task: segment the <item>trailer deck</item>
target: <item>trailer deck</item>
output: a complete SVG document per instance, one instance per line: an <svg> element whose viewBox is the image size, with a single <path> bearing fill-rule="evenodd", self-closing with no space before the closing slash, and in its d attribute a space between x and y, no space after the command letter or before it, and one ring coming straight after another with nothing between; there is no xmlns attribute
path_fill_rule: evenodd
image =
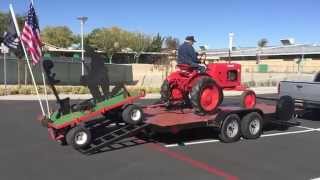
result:
<svg viewBox="0 0 320 180"><path fill-rule="evenodd" d="M204 124L202 123L209 124L214 124L214 122L221 113L226 113L246 111L259 111L266 115L270 115L275 113L276 109L275 105L272 105L264 103L258 103L254 109L245 109L238 106L221 106L217 112L218 113L205 115L203 116L194 114L191 109L174 109L170 110L162 106L154 106L143 108L147 119L145 123L155 126L165 128L180 126L187 126L191 124L198 124L196 123Z"/></svg>

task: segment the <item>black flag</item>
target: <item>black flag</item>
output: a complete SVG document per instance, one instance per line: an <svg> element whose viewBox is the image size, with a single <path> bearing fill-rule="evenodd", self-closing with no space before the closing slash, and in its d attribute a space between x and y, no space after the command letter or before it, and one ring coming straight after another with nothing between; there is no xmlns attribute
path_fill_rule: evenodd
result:
<svg viewBox="0 0 320 180"><path fill-rule="evenodd" d="M4 45L8 47L8 48L17 49L18 49L20 45L20 41L15 28L12 18L9 18L9 22L7 28L7 29L4 33L3 37L3 41Z"/></svg>

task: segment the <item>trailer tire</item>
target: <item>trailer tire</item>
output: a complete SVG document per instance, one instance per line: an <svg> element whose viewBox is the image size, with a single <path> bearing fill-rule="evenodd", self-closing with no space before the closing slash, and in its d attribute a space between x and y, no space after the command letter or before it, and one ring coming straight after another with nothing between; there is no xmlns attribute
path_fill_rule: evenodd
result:
<svg viewBox="0 0 320 180"><path fill-rule="evenodd" d="M261 136L263 124L262 123L263 120L261 115L257 112L251 112L243 117L240 124L241 124L241 133L243 138L248 139L256 139L260 137Z"/></svg>
<svg viewBox="0 0 320 180"><path fill-rule="evenodd" d="M123 121L129 124L135 125L140 124L142 123L144 119L144 115L143 110L138 106L133 104L129 104L131 105L126 106L124 110L122 112L122 117Z"/></svg>
<svg viewBox="0 0 320 180"><path fill-rule="evenodd" d="M224 119L221 126L220 131L219 137L222 142L228 143L235 142L239 140L241 135L240 128L240 117L236 114L230 114Z"/></svg>
<svg viewBox="0 0 320 180"><path fill-rule="evenodd" d="M277 103L276 108L276 113L278 120L287 121L289 121L293 117L295 113L295 109L294 100L289 96L282 96Z"/></svg>
<svg viewBox="0 0 320 180"><path fill-rule="evenodd" d="M69 130L66 135L66 141L68 145L72 145L74 149L81 149L86 148L89 144L90 146L92 136L90 131L86 128L78 125L78 126L75 127Z"/></svg>
<svg viewBox="0 0 320 180"><path fill-rule="evenodd" d="M204 76L206 77L200 77L193 87L190 94L191 98L190 100L193 108L194 108L195 112L201 114L213 113L217 110L223 99L223 95L221 87L212 79L212 78Z"/></svg>

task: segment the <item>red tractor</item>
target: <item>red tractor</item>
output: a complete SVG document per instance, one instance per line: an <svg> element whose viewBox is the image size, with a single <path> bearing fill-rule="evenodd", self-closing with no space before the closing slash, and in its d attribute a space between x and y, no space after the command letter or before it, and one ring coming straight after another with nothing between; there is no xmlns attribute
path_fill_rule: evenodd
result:
<svg viewBox="0 0 320 180"><path fill-rule="evenodd" d="M207 64L205 72L201 72L185 64L177 64L178 69L170 74L163 83L161 87L161 100L169 105L176 105L178 104L191 105L196 113L203 114L214 113L223 100L223 90L243 91L240 102L241 106L245 108L254 108L256 101L256 95L254 91L250 90L244 85L241 84L241 65L236 63L225 63L213 63Z"/></svg>

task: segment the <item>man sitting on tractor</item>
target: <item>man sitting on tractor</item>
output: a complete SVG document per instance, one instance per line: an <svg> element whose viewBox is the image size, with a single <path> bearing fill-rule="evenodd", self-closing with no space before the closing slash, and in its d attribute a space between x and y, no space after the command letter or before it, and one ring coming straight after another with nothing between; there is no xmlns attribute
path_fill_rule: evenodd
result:
<svg viewBox="0 0 320 180"><path fill-rule="evenodd" d="M187 36L185 39L184 43L181 45L180 46L178 50L178 54L177 63L180 64L184 64L189 65L193 68L197 69L201 72L204 72L206 68L206 66L201 64L201 63L198 59L198 54L193 47L193 45L196 41L194 38L194 36Z"/></svg>

